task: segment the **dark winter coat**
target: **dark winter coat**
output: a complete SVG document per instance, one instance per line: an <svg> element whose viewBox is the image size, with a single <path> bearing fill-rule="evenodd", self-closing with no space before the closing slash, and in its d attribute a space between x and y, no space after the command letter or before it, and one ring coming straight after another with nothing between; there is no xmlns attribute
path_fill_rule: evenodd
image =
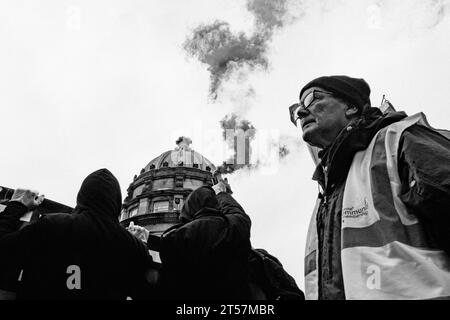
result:
<svg viewBox="0 0 450 320"><path fill-rule="evenodd" d="M250 274L250 281L258 286L264 294L266 300L304 300L305 298L304 294L298 287L294 278L285 271L280 261L263 249L252 249L249 256Z"/></svg>
<svg viewBox="0 0 450 320"><path fill-rule="evenodd" d="M166 231L162 236L161 243L160 255L163 266L163 281L167 290L167 298L188 300L205 299L233 299L248 298L248 259L250 248L250 233L251 221L240 205L228 193L221 193L216 196L214 190L209 187L201 187L191 193L183 207L181 215L186 223L174 227Z"/></svg>
<svg viewBox="0 0 450 320"><path fill-rule="evenodd" d="M19 219L28 209L19 202L11 202L0 216L0 267L3 289L16 291L18 299L124 299L128 296L136 298L146 297L145 272L151 260L145 245L119 225L118 218L121 208L121 191L117 180L107 169L101 169L89 175L82 184L77 197L77 205L72 214L55 214L47 215L17 231ZM17 285L16 281L22 269L21 280Z"/></svg>
<svg viewBox="0 0 450 320"><path fill-rule="evenodd" d="M396 112L383 115L377 108L371 108L366 113L364 118L351 125L353 130L343 130L330 147L320 152L321 163L317 166L313 179L318 181L323 190L319 196L321 200L317 215L319 291L319 299L345 299L341 261L341 225L342 203L346 178L355 153L366 149L377 132L390 124L401 120L407 115L402 112ZM402 135L399 146L398 167L403 192L401 197L410 212L416 215L425 228L428 236L438 243L450 255L450 140L430 129L420 125L415 125L405 130Z"/></svg>

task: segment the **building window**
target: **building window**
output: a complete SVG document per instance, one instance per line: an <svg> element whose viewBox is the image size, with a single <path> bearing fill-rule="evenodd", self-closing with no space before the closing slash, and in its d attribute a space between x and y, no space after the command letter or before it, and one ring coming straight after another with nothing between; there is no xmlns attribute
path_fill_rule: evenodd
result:
<svg viewBox="0 0 450 320"><path fill-rule="evenodd" d="M155 201L153 207L153 212L167 212L169 209L169 201Z"/></svg>
<svg viewBox="0 0 450 320"><path fill-rule="evenodd" d="M176 197L174 200L174 204L173 209L175 211L181 211L183 204L183 198Z"/></svg>
<svg viewBox="0 0 450 320"><path fill-rule="evenodd" d="M138 214L145 214L147 213L148 203L148 199L141 199L139 203L138 212Z"/></svg>
<svg viewBox="0 0 450 320"><path fill-rule="evenodd" d="M134 189L132 197L134 198L140 195L140 193L141 195L144 188L144 185L140 185Z"/></svg>
<svg viewBox="0 0 450 320"><path fill-rule="evenodd" d="M128 218L126 210L122 209L121 214L120 221L122 221Z"/></svg>
<svg viewBox="0 0 450 320"><path fill-rule="evenodd" d="M187 189L191 189L194 190L204 185L203 181L195 179L187 178L186 178L183 183L183 188Z"/></svg>
<svg viewBox="0 0 450 320"><path fill-rule="evenodd" d="M129 216L130 218L136 215L137 215L138 211L138 208L136 207L130 210L130 214Z"/></svg>
<svg viewBox="0 0 450 320"><path fill-rule="evenodd" d="M167 178L163 179L153 180L153 190L172 189L174 188L174 179L172 178Z"/></svg>

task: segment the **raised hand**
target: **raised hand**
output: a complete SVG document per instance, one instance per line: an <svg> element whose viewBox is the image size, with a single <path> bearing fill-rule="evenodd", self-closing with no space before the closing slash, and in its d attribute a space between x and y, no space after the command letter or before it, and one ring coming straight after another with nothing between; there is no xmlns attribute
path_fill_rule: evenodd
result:
<svg viewBox="0 0 450 320"><path fill-rule="evenodd" d="M16 189L13 194L11 200L11 201L15 201L20 202L23 204L30 210L34 209L42 203L45 197L44 195L39 195L39 192L30 190L28 189Z"/></svg>
<svg viewBox="0 0 450 320"><path fill-rule="evenodd" d="M149 235L149 231L145 228L138 225L134 225L134 223L132 220L129 225L126 229L133 235L139 239L144 242L147 242Z"/></svg>

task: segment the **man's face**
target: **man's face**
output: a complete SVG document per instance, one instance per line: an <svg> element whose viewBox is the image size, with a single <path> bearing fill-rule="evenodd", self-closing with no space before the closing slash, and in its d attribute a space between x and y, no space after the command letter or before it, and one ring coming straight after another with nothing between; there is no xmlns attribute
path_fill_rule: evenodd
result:
<svg viewBox="0 0 450 320"><path fill-rule="evenodd" d="M348 108L347 104L336 98L325 90L317 87L313 87L306 90L300 98L300 107L297 113L300 118L299 123L303 132L303 140L309 144L320 148L324 148L331 144L340 132L350 121L346 114ZM305 98L310 101L312 97L312 101L306 109L304 107ZM314 96L308 96L314 91Z"/></svg>

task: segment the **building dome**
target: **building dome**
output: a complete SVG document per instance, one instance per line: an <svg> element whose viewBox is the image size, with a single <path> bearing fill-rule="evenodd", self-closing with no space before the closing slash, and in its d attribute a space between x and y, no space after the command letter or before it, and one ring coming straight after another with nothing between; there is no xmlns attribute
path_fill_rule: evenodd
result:
<svg viewBox="0 0 450 320"><path fill-rule="evenodd" d="M120 220L122 225L127 227L132 220L135 224L147 228L152 236L159 236L170 227L179 223L178 216L185 200L192 191L202 186L212 186L212 175L216 168L209 160L189 147L191 140L185 137L180 137L177 141L177 148L163 153L148 163L133 180L127 190L127 195L124 201Z"/></svg>
<svg viewBox="0 0 450 320"><path fill-rule="evenodd" d="M184 137L182 137L177 140L177 146L174 150L170 150L163 153L148 163L145 167L142 172L147 172L153 169L159 169L167 167L186 167L197 168L206 171L214 171L215 167L210 161L199 153L191 149L189 146L191 143L191 139Z"/></svg>

